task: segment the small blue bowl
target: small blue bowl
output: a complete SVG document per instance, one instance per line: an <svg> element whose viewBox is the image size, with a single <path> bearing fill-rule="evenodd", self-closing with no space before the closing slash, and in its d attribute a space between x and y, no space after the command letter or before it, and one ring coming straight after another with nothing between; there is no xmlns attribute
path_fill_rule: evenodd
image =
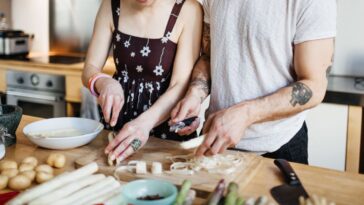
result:
<svg viewBox="0 0 364 205"><path fill-rule="evenodd" d="M145 180L138 180L131 182L124 186L122 190L122 194L126 199L128 204L139 205L171 205L175 202L177 195L177 190L176 186L169 182L160 180L151 180L147 179ZM164 198L163 199L157 200L140 200L137 198L148 196L152 196L154 195L158 195Z"/></svg>

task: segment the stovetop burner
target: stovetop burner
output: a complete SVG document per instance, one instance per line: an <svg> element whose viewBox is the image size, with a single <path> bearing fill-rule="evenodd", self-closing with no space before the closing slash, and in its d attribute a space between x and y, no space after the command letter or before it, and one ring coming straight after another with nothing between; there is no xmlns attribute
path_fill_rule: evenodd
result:
<svg viewBox="0 0 364 205"><path fill-rule="evenodd" d="M72 64L81 63L85 61L85 57L72 56L62 55L49 55L51 56L32 57L20 56L16 56L9 58L9 57L4 59L11 60L15 60L31 62L40 63L61 64L65 64L69 65Z"/></svg>

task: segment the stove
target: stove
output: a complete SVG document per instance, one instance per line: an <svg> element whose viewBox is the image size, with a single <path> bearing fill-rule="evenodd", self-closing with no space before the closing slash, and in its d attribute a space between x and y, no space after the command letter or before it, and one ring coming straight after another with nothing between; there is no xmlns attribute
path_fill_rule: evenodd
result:
<svg viewBox="0 0 364 205"><path fill-rule="evenodd" d="M37 57L31 57L23 56L19 55L21 56L14 56L10 58L2 58L5 60L14 60L21 61L38 63L51 64L62 64L69 65L74 64L81 63L85 61L85 57L80 56L76 56L58 55L53 55Z"/></svg>

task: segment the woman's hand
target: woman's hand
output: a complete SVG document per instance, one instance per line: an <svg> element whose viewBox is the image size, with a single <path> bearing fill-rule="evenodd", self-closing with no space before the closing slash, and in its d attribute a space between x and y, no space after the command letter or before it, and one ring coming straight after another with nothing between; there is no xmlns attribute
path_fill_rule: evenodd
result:
<svg viewBox="0 0 364 205"><path fill-rule="evenodd" d="M110 78L101 78L96 81L96 85L95 86L97 90L99 93L98 101L102 109L103 114L104 116L105 122L110 124L112 127L116 125L119 115L120 112L124 104L124 95L123 90L119 82L114 79Z"/></svg>
<svg viewBox="0 0 364 205"><path fill-rule="evenodd" d="M198 116L200 112L201 108L201 99L197 96L189 92L176 106L172 111L171 114L171 119L169 123L171 125L175 124L188 118ZM199 128L200 122L199 118L197 118L191 125L184 128L178 131L179 136L180 135L188 135L194 132Z"/></svg>
<svg viewBox="0 0 364 205"><path fill-rule="evenodd" d="M151 128L146 125L145 121L136 119L124 125L120 132L117 135L113 141L109 143L105 150L105 153L110 155L112 161L116 159L118 163L124 160L133 154L142 147L144 146L149 138L149 135Z"/></svg>

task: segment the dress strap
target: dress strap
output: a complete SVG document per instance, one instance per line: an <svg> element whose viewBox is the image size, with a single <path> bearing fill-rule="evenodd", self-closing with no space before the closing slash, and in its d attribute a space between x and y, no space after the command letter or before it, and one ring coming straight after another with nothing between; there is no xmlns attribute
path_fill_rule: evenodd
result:
<svg viewBox="0 0 364 205"><path fill-rule="evenodd" d="M185 0L176 0L176 2L174 6L170 15L164 35L165 37L169 37L171 32L172 32L175 25L177 21L179 15L184 3L185 3Z"/></svg>
<svg viewBox="0 0 364 205"><path fill-rule="evenodd" d="M118 30L119 21L120 13L120 7L121 1L119 0L111 0L112 8L112 13L113 19L115 30Z"/></svg>

